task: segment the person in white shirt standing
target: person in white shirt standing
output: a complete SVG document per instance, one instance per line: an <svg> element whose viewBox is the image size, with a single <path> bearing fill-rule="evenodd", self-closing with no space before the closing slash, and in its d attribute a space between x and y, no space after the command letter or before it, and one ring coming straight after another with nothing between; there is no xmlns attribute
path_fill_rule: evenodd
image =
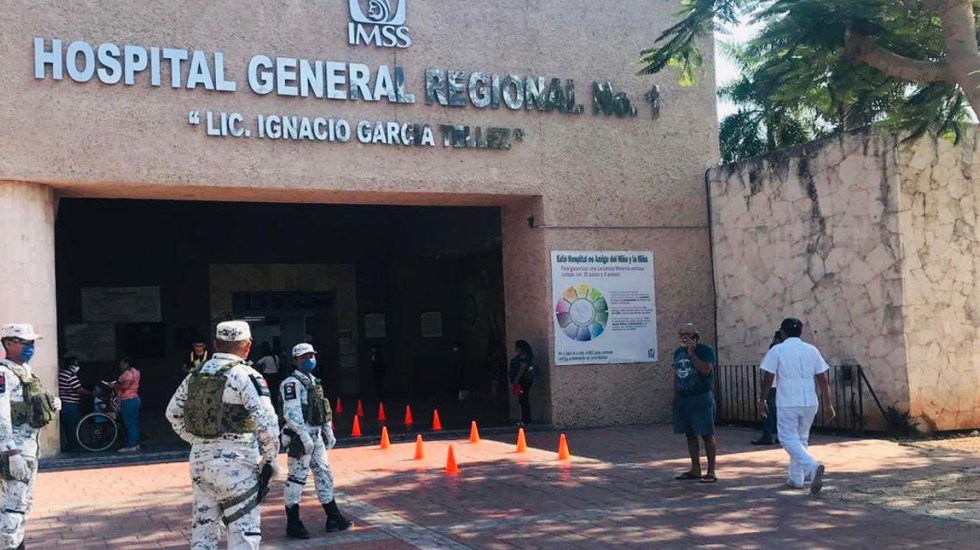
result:
<svg viewBox="0 0 980 550"><path fill-rule="evenodd" d="M825 468L808 451L809 433L821 400L831 421L836 415L831 399L829 384L828 365L816 347L801 340L803 322L794 318L783 319L780 329L786 340L768 351L760 366L764 373L761 395L767 396L775 378L779 380L777 391L777 426L780 442L790 456L787 485L794 488L803 488L806 480L810 479L810 493L816 495L821 491ZM759 412L763 417L767 415L767 399L759 400Z"/></svg>

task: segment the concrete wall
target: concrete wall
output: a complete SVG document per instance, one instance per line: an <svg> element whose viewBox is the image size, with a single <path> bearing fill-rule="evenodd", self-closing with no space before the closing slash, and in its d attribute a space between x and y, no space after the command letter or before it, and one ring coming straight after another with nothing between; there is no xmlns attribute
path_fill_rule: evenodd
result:
<svg viewBox="0 0 980 550"><path fill-rule="evenodd" d="M0 181L0 235L2 239L2 273L0 277L0 323L28 323L33 325L36 332L44 337L36 342L36 355L30 364L47 389L53 393L57 393L57 352L58 348L55 293L54 221L57 206L53 190L44 186L5 181ZM58 419L42 431L40 445L43 456L58 454L59 445Z"/></svg>
<svg viewBox="0 0 980 550"><path fill-rule="evenodd" d="M972 181L980 172L977 131L970 130L960 146L931 137L909 145L886 133L864 132L826 140L709 171L718 308L720 360L726 363L758 363L782 317L795 315L806 322L804 338L818 346L831 364L858 363L866 368L870 381L886 406L891 404L924 420L924 427L935 429L971 428L980 425L980 277L980 235L977 228L978 196Z"/></svg>
<svg viewBox="0 0 980 550"><path fill-rule="evenodd" d="M980 134L974 129L967 133L958 147L946 140L924 139L913 149L901 149L897 157L900 171L902 209L900 214L904 255L903 272L905 303L904 307L912 414L923 419L926 427L939 430L979 427L980 423L980 217L980 192L977 187L980 171Z"/></svg>
<svg viewBox="0 0 980 550"><path fill-rule="evenodd" d="M526 337L535 345L544 371L534 397L543 419L553 405L555 422L564 425L602 424L665 419L669 364L550 369L552 325L547 275L550 249L602 247L655 251L661 357L669 357L678 322L710 326L712 291L707 277L709 260L703 171L718 159L713 73L710 61L698 86L681 88L672 72L652 77L636 76L638 55L670 24L680 2L557 0L506 0L481 4L460 0L413 0L408 7L414 45L403 51L346 45L347 11L344 1L288 0L138 2L64 3L14 0L4 7L6 22L0 52L0 124L13 139L0 140L0 179L40 182L71 196L263 201L407 204L493 204L503 206L505 266L507 342ZM526 138L508 151L297 143L252 139L212 138L186 121L191 110L238 111L249 117L271 113L508 127L525 129ZM222 51L239 91L232 94L149 86L145 73L131 86L34 79L32 60L33 38L41 37ZM257 54L404 66L416 105L258 96L247 89L245 74L247 60ZM424 104L423 72L429 67L575 79L584 115L442 107ZM590 108L592 81L609 82L631 96L640 109L636 118L594 115ZM661 115L655 121L642 97L655 84L660 86ZM522 214L532 203L538 223L553 229L529 229Z"/></svg>

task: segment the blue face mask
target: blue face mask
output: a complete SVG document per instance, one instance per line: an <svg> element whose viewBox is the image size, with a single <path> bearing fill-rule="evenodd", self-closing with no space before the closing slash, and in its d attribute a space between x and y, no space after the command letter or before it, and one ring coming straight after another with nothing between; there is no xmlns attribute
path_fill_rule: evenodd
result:
<svg viewBox="0 0 980 550"><path fill-rule="evenodd" d="M303 371L308 373L313 371L316 366L316 358L309 358L301 362L300 367Z"/></svg>
<svg viewBox="0 0 980 550"><path fill-rule="evenodd" d="M25 363L29 362L34 355L35 351L35 347L34 343L33 343L23 345L20 355L20 360Z"/></svg>

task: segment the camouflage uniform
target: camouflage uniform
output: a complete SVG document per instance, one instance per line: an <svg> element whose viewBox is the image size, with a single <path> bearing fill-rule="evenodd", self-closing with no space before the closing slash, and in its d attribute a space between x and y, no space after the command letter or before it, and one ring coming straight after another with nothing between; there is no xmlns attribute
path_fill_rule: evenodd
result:
<svg viewBox="0 0 980 550"><path fill-rule="evenodd" d="M188 396L188 384L194 374L185 378L170 402L166 414L177 434L192 445L190 464L194 501L191 546L191 550L209 550L218 548L222 523L228 527L228 550L258 549L261 540L260 521L260 510L257 504L260 468L262 464L275 462L279 450L279 434L278 423L269 395L269 391L261 375L235 355L224 353L214 353L213 358L198 369L201 374L215 374L230 364L235 363L226 373L226 381L222 396L222 405L243 405L254 425L254 433L224 433L214 438L204 438L190 433L185 422L185 406Z"/></svg>
<svg viewBox="0 0 980 550"><path fill-rule="evenodd" d="M283 446L288 447L288 458L289 473L285 489L286 529L287 537L305 539L311 537L299 516L299 505L309 472L313 471L317 495L326 514L325 531L330 532L346 530L353 525L340 511L334 499L333 479L326 453L336 442L331 424L332 412L320 381L311 374L316 365L316 352L311 344L301 343L293 347L292 354L296 369L280 386L280 399L283 405L283 415L285 422Z"/></svg>
<svg viewBox="0 0 980 550"><path fill-rule="evenodd" d="M322 505L334 501L334 487L332 474L326 453L337 442L330 424L330 418L326 418L324 424L319 426L309 424L305 418L304 411L309 405L309 391L306 387L321 383L313 377L297 370L284 380L280 388L280 398L283 405L283 414L287 428L292 432L289 437L299 439L311 448L313 452L295 456L298 452L290 452L288 460L288 477L284 492L286 506L299 505L309 472L313 472L315 486L318 498ZM304 445L293 445L298 449ZM329 403L326 407L329 414Z"/></svg>
<svg viewBox="0 0 980 550"><path fill-rule="evenodd" d="M12 418L12 407L24 402L24 387L17 373L24 377L32 377L31 368L27 363L19 366L7 360L2 360L0 364L0 452L19 450L30 466L30 474L27 480L9 479L4 475L2 486L3 507L2 522L0 522L0 540L3 548L11 549L16 548L23 542L27 516L31 508L37 469L37 461L39 452L38 435L40 430L27 423L15 423Z"/></svg>

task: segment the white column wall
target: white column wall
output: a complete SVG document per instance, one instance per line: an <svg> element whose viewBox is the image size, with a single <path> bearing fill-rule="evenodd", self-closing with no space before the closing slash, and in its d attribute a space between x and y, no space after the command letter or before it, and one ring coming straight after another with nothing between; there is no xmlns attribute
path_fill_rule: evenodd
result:
<svg viewBox="0 0 980 550"><path fill-rule="evenodd" d="M30 364L52 394L57 391L58 347L56 313L55 252L54 246L56 201L54 191L48 186L23 182L0 181L0 283L0 323L31 323L44 338L37 342L37 354ZM51 456L60 453L58 427L57 421L41 433L42 456Z"/></svg>

